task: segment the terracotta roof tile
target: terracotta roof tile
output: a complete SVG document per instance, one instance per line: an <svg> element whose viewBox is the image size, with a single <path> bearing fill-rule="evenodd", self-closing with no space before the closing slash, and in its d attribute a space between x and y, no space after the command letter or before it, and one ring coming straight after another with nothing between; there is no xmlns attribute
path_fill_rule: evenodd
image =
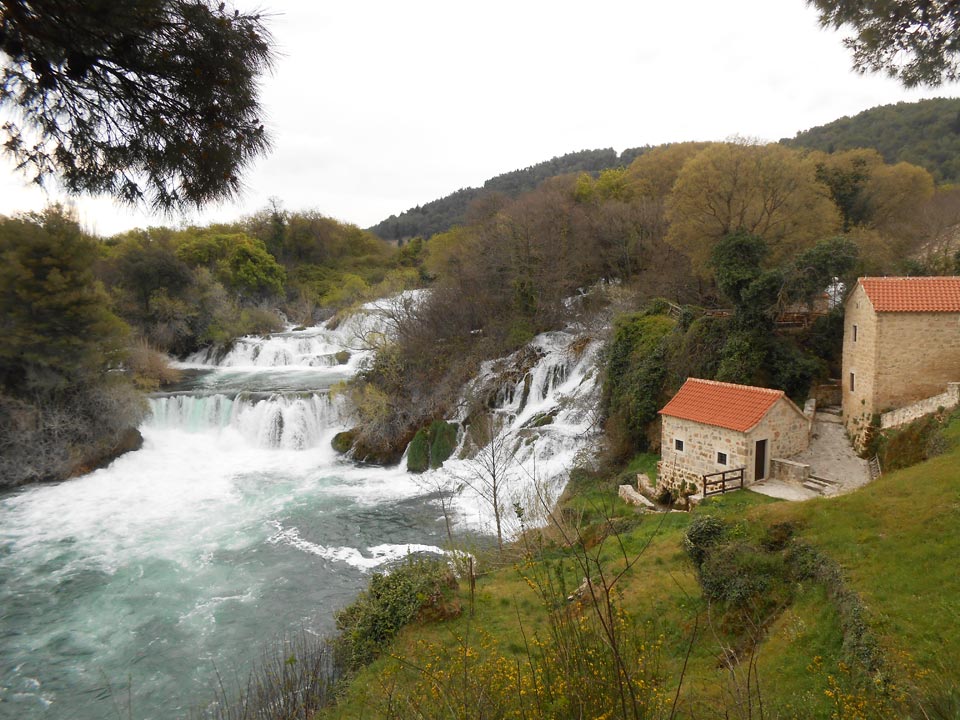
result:
<svg viewBox="0 0 960 720"><path fill-rule="evenodd" d="M859 279L876 312L960 312L960 276L946 277L864 277Z"/></svg>
<svg viewBox="0 0 960 720"><path fill-rule="evenodd" d="M661 414L743 432L755 426L775 403L784 396L783 391L693 378L688 378L682 387L660 412Z"/></svg>

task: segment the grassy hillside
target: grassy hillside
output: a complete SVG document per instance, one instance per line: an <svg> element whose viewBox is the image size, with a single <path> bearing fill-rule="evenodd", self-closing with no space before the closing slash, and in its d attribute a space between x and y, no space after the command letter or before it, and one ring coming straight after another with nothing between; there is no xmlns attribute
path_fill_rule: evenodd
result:
<svg viewBox="0 0 960 720"><path fill-rule="evenodd" d="M455 619L420 622L404 631L381 658L360 672L339 703L322 717L732 717L815 718L956 717L960 707L960 624L956 623L960 593L956 561L960 545L960 421L954 420L946 433L952 449L934 460L884 476L854 495L789 504L745 491L709 500L690 514L638 515L614 498L615 480L577 479L556 527L528 534L513 556L481 560L491 570L477 578L474 595L463 581L456 597L464 611ZM598 603L588 593L572 603L565 599L580 583L588 567ZM690 558L688 535L710 551L699 569ZM723 527L723 541L704 542L703 528Z"/></svg>
<svg viewBox="0 0 960 720"><path fill-rule="evenodd" d="M872 108L851 117L844 117L827 124L798 133L794 138L781 140L784 144L830 152L860 148L873 148L879 151L887 163L907 162L926 168L938 183L960 183L960 98L939 98L911 103L904 102Z"/></svg>

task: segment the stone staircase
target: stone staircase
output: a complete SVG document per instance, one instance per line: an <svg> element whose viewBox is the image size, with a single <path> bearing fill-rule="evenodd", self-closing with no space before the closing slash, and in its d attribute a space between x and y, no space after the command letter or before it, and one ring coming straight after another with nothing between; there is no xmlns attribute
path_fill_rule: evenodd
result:
<svg viewBox="0 0 960 720"><path fill-rule="evenodd" d="M842 409L838 406L824 406L816 408L815 419L816 422L823 422L837 424L842 424Z"/></svg>
<svg viewBox="0 0 960 720"><path fill-rule="evenodd" d="M832 495L839 484L836 481L814 475L810 475L807 479L802 482L802 486L807 489L820 495Z"/></svg>

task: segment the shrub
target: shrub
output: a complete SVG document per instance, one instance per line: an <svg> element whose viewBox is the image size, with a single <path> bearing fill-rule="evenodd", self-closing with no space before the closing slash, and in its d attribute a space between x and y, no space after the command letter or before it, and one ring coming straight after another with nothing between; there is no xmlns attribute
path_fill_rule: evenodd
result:
<svg viewBox="0 0 960 720"><path fill-rule="evenodd" d="M694 518L685 534L683 544L686 551L698 568L702 565L710 549L723 541L727 535L727 525L721 520L713 516L703 515Z"/></svg>
<svg viewBox="0 0 960 720"><path fill-rule="evenodd" d="M745 542L737 542L716 547L709 551L699 569L699 577L704 596L713 601L725 603L729 609L745 609L759 596L770 588L772 580L777 576L777 564L773 558Z"/></svg>
<svg viewBox="0 0 960 720"><path fill-rule="evenodd" d="M421 615L426 613L433 619L458 616L460 609L453 596L457 585L456 580L448 566L440 561L408 557L406 562L392 569L390 574L375 574L371 579L368 589L360 594L354 603L336 613L336 624L340 634L337 641L340 657L347 666L356 668L372 660L400 629Z"/></svg>
<svg viewBox="0 0 960 720"><path fill-rule="evenodd" d="M178 382L182 376L182 372L171 365L167 356L149 345L148 340L140 339L133 346L128 355L126 364L132 373L134 385L141 390L150 391L155 391L161 386Z"/></svg>
<svg viewBox="0 0 960 720"><path fill-rule="evenodd" d="M676 322L668 316L636 313L619 317L615 324L614 338L611 344L603 392L603 403L608 415L607 430L615 437L625 437L633 447L624 448L623 453L647 449L647 425L656 420L667 372L666 351L666 339L676 326Z"/></svg>
<svg viewBox="0 0 960 720"><path fill-rule="evenodd" d="M791 522L779 522L767 527L763 536L760 541L761 546L768 551L776 551L783 550L791 540L793 538L796 528L795 524Z"/></svg>

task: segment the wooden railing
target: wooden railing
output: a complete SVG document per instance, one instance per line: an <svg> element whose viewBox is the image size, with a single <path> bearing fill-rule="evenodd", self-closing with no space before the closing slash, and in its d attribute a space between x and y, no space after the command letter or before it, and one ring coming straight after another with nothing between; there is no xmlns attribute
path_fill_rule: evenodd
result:
<svg viewBox="0 0 960 720"><path fill-rule="evenodd" d="M881 476L882 473L879 459L877 455L875 455L868 460L868 469L871 482Z"/></svg>
<svg viewBox="0 0 960 720"><path fill-rule="evenodd" d="M725 493L729 490L743 488L745 467L741 467L735 469L717 472L703 475L703 496L706 497L713 495Z"/></svg>

